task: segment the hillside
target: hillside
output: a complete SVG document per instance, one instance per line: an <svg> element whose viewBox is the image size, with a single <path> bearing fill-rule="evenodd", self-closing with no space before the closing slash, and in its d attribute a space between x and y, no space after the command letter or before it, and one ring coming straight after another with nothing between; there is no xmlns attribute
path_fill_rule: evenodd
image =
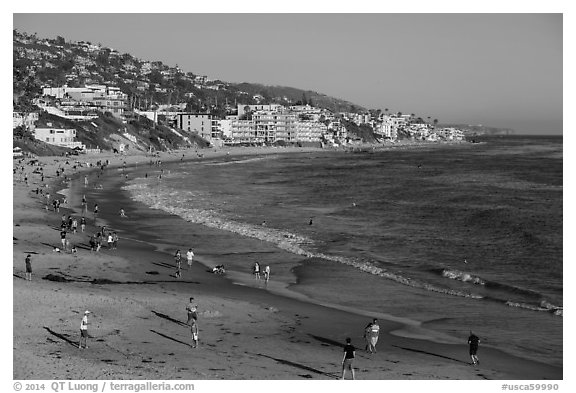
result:
<svg viewBox="0 0 576 393"><path fill-rule="evenodd" d="M349 102L312 91L280 86L269 86L252 83L230 83L219 80L214 80L202 75L157 61L139 59L127 53L122 54L113 49L87 42L71 42L60 36L55 39L44 39L37 36L13 30L13 78L15 111L24 110L30 107L32 99L40 94L42 85L59 86L66 84L71 87L82 86L86 84L104 84L120 87L123 92L129 95L131 107L144 110L152 109L161 105L186 104L186 110L192 112L209 111L216 116L223 116L234 111L234 103L249 104L274 104L293 105L303 103L312 103L316 106L334 111L358 112L366 110Z"/></svg>

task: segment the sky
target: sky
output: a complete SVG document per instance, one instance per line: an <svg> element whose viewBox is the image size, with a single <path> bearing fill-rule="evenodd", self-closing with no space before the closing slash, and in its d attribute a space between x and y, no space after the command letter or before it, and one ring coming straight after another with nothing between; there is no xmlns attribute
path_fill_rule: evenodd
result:
<svg viewBox="0 0 576 393"><path fill-rule="evenodd" d="M68 40L98 43L144 60L159 60L170 66L177 65L184 70L229 82L251 82L312 90L349 101L369 109L382 109L436 119L441 123L459 123L511 128L520 134L563 134L563 13L336 13L266 13L203 13L168 14L155 12L139 14L53 13L13 13L13 27L22 32L37 33L39 37L54 38L59 35Z"/></svg>

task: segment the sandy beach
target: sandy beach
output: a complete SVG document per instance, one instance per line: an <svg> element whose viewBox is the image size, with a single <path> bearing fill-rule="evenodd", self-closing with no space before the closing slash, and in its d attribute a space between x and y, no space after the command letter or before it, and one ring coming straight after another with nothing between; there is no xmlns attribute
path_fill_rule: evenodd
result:
<svg viewBox="0 0 576 393"><path fill-rule="evenodd" d="M458 380L563 379L562 368L515 357L492 348L479 347L480 366L471 366L467 343L447 344L414 337L400 315L379 320L381 329L376 355L364 352L363 329L371 318L351 311L312 301L306 297L283 296L281 289L270 291L256 287L235 284L227 278L208 272L209 258L198 254L190 270L184 270L182 280L174 277L174 259L161 245L153 244L144 236L122 237L117 250L90 251L87 237L98 230L89 213L86 232L67 235L79 251L74 254L53 251L60 243L60 224L62 214L80 216L83 172L99 170L84 164L110 160L109 168L147 164L151 161L205 160L226 155L289 154L294 151L314 151L314 148L225 148L198 152L191 150L160 153L156 158L140 154L120 156L109 153L65 157L39 157L48 187L42 189L54 198L59 190L66 189L68 203L60 207L60 213L45 209L45 198L34 191L42 185L40 175L31 173L36 168L23 163L28 179L28 185L15 173L13 182L13 379L145 379L150 380L245 379L264 380L339 379L345 338L350 336L357 349L355 362L356 378L364 380ZM186 323L186 306L191 295L198 305L200 345L193 349L190 330ZM124 232L137 231L138 221L119 222L116 212L107 211L98 217L114 229L121 226ZM78 349L80 323L85 310L90 310L88 349ZM25 280L25 257L31 255L32 281ZM59 167L64 168L64 176L54 175ZM70 177L72 185L64 184L63 176ZM73 168L76 161L83 163L82 167ZM414 148L408 145L393 148Z"/></svg>

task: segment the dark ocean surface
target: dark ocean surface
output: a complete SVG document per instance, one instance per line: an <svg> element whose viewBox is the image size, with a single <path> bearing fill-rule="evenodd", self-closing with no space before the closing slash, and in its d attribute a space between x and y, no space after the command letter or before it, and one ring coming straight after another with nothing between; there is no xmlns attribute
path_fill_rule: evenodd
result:
<svg viewBox="0 0 576 393"><path fill-rule="evenodd" d="M132 198L148 206L181 216L185 220L177 227L157 229L168 242L185 251L189 245L214 264L224 263L233 277L246 284L253 262L271 266L273 279L285 283L292 290L316 300L374 313L384 313L420 322L422 326L446 336L445 342L464 342L471 329L483 339L483 345L491 345L520 356L558 365L562 365L563 285L563 137L509 136L476 138L481 142L351 153L325 152L265 156L227 157L211 161L178 163L156 167L140 168L126 187ZM207 230L198 232L198 223Z"/></svg>

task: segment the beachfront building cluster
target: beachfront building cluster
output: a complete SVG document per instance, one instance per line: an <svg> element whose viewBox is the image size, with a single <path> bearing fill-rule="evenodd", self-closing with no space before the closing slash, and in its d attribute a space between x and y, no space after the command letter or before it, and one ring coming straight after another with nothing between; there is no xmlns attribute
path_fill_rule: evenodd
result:
<svg viewBox="0 0 576 393"><path fill-rule="evenodd" d="M239 105L238 111L239 115L230 115L223 119L216 119L211 114L193 113L176 113L169 116L175 128L185 131L196 133L215 145L258 144L271 144L281 142L291 143L314 142L319 143L328 132L328 127L321 122L301 119L297 114L279 105L259 105L243 106Z"/></svg>
<svg viewBox="0 0 576 393"><path fill-rule="evenodd" d="M108 112L118 118L123 118L126 109L128 96L121 91L119 87L103 85L87 85L83 87L69 87L66 85L59 87L43 87L42 92L42 97L36 99L35 104L44 110L55 115L72 120L89 120L98 116L98 113L103 113Z"/></svg>

